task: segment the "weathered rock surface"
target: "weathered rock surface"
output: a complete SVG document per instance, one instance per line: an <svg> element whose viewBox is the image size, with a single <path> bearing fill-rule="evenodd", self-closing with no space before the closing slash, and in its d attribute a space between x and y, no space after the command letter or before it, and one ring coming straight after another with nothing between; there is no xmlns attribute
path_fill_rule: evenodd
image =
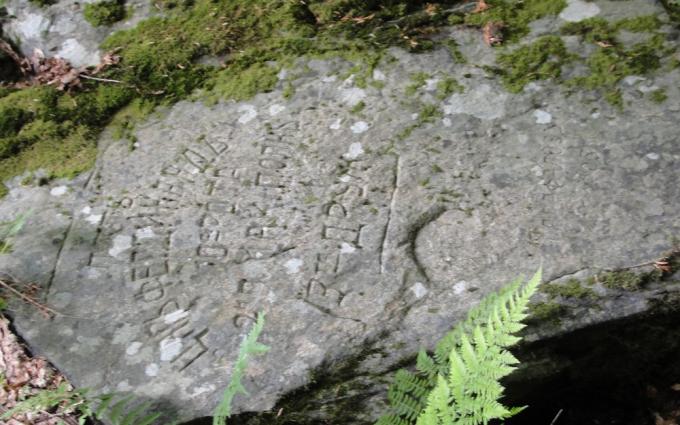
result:
<svg viewBox="0 0 680 425"><path fill-rule="evenodd" d="M97 65L102 55L99 46L106 37L115 31L134 27L138 22L150 16L155 10L149 1L141 0L128 0L126 4L130 17L111 26L94 27L86 21L83 15L84 4L95 3L99 0L62 0L52 5L41 7L26 0L9 0L3 3L9 15L3 24L3 31L5 36L16 41L25 56L32 56L34 49L40 49L48 57L57 56L67 60L75 67Z"/></svg>
<svg viewBox="0 0 680 425"><path fill-rule="evenodd" d="M677 125L680 112L679 69L622 84L625 110L614 109L594 94L572 93L547 83L533 83L518 95L511 94L476 65L490 59L476 32L456 30L450 34L461 42L463 51L485 51L465 64L456 63L444 49L417 56L393 49L394 61L383 61L373 75L381 84L358 87L345 62L312 60L288 72L296 88L292 99L283 98L283 87L242 103L178 103L137 129L135 149L104 136L98 165L89 175L48 187L27 188L16 185L0 205L0 219L31 209L33 213L24 232L15 239L13 255L0 257L0 267L20 280L42 284L46 303L65 314L48 321L17 305L15 325L28 342L79 385L106 391L129 391L160 402L184 418L209 414L222 394L241 339L259 310L268 313L263 342L273 347L268 355L253 360L246 383L252 396L236 400L238 410L270 410L282 394L311 382L311 372L338 359L356 358L355 374L385 372L423 346L430 346L477 301L519 273L531 273L542 263L548 280L629 266L660 257L680 231L680 155L677 150ZM627 295L597 287L604 297L601 310L585 309L562 329L646 311L663 291L653 290ZM441 100L436 95L437 81L455 76L466 91ZM404 94L413 72L428 72L432 79L413 96ZM668 99L662 104L651 103L642 93L654 86L667 88ZM435 104L444 114L423 123L417 116L425 104ZM362 101L365 106L359 113L349 111Z"/></svg>

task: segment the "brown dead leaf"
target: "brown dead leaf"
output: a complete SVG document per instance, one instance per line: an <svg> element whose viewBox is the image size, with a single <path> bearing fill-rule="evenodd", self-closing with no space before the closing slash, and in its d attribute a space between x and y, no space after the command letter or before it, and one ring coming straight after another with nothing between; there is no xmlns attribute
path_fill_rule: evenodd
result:
<svg viewBox="0 0 680 425"><path fill-rule="evenodd" d="M502 30L504 26L502 22L487 22L483 28L483 34L484 42L489 46L493 46L500 45L503 41Z"/></svg>
<svg viewBox="0 0 680 425"><path fill-rule="evenodd" d="M348 21L352 21L359 24L362 24L373 19L375 17L375 13L367 16L360 16L356 17L349 14L347 15L343 16L340 20L344 22Z"/></svg>
<svg viewBox="0 0 680 425"><path fill-rule="evenodd" d="M665 419L657 413L656 412L654 413L655 419L655 425L678 425L676 421L673 419Z"/></svg>
<svg viewBox="0 0 680 425"><path fill-rule="evenodd" d="M8 410L16 406L18 401L35 395L42 390L55 388L64 381L63 376L51 368L45 359L38 357L29 357L23 346L18 342L16 337L9 328L9 321L0 315L0 368L3 372L5 380L4 384L0 386L0 412ZM1 423L9 425L56 425L62 423L77 425L77 418L57 412L46 412L36 411L24 414L18 414Z"/></svg>
<svg viewBox="0 0 680 425"><path fill-rule="evenodd" d="M654 262L654 267L659 270L663 273L668 273L668 274L672 273L672 267L669 258L664 258L658 260Z"/></svg>
<svg viewBox="0 0 680 425"><path fill-rule="evenodd" d="M486 0L477 0L477 4L475 8L476 9L473 9L471 13L480 13L489 9L491 7L484 1Z"/></svg>
<svg viewBox="0 0 680 425"><path fill-rule="evenodd" d="M438 5L430 3L427 3L425 6L425 13L429 16L433 16L438 13L439 7Z"/></svg>
<svg viewBox="0 0 680 425"><path fill-rule="evenodd" d="M596 44L601 47L606 48L612 47L614 45L606 41L597 41Z"/></svg>

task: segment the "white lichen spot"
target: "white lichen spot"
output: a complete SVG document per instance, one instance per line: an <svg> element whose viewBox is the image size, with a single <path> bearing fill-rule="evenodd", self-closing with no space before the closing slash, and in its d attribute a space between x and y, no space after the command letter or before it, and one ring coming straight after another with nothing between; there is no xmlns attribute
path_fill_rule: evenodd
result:
<svg viewBox="0 0 680 425"><path fill-rule="evenodd" d="M335 75L327 75L322 78L321 81L325 83L331 83L337 81L337 76Z"/></svg>
<svg viewBox="0 0 680 425"><path fill-rule="evenodd" d="M275 303L277 299L277 297L275 293L271 290L270 290L267 295L267 301L271 304Z"/></svg>
<svg viewBox="0 0 680 425"><path fill-rule="evenodd" d="M359 121L355 123L354 123L350 128L353 133L356 134L360 134L366 132L369 128L369 124L364 121Z"/></svg>
<svg viewBox="0 0 680 425"><path fill-rule="evenodd" d="M155 363L150 363L152 364L147 365L145 369L145 374L150 377L154 377L158 375L159 369L159 365Z"/></svg>
<svg viewBox="0 0 680 425"><path fill-rule="evenodd" d="M626 85L631 86L635 85L639 82L644 81L647 79L645 78L640 76L634 75L629 75L624 78L623 81Z"/></svg>
<svg viewBox="0 0 680 425"><path fill-rule="evenodd" d="M591 114L591 118L594 119L598 119L601 115L601 113L599 112L595 112Z"/></svg>
<svg viewBox="0 0 680 425"><path fill-rule="evenodd" d="M152 228L150 227L147 227L136 230L135 235L137 239L147 239L152 238L156 236Z"/></svg>
<svg viewBox="0 0 680 425"><path fill-rule="evenodd" d="M280 104L274 104L269 107L269 112L270 116L274 116L282 112L286 109L286 107Z"/></svg>
<svg viewBox="0 0 680 425"><path fill-rule="evenodd" d="M442 123L444 127L450 127L452 126L452 122L450 118L446 117L442 119Z"/></svg>
<svg viewBox="0 0 680 425"><path fill-rule="evenodd" d="M192 398L194 398L199 396L205 393L213 394L215 391L215 386L213 385L203 385L205 386L200 386L195 388L190 396Z"/></svg>
<svg viewBox="0 0 680 425"><path fill-rule="evenodd" d="M341 89L341 101L350 107L356 106L358 104L366 98L366 91L360 88L352 87L353 88Z"/></svg>
<svg viewBox="0 0 680 425"><path fill-rule="evenodd" d="M530 82L524 87L524 91L530 93L534 92L538 92L542 90L542 86L534 82Z"/></svg>
<svg viewBox="0 0 680 425"><path fill-rule="evenodd" d="M280 81L286 79L288 75L288 71L286 69L281 69L277 75L277 77Z"/></svg>
<svg viewBox="0 0 680 425"><path fill-rule="evenodd" d="M85 215L89 215L90 214L92 210L90 206L86 206L81 210L81 214Z"/></svg>
<svg viewBox="0 0 680 425"><path fill-rule="evenodd" d="M125 380L117 384L116 389L117 391L122 392L127 392L132 390L132 386L129 384L127 380Z"/></svg>
<svg viewBox="0 0 680 425"><path fill-rule="evenodd" d="M387 77L386 76L382 71L378 69L374 69L373 71L372 78L376 81L386 81Z"/></svg>
<svg viewBox="0 0 680 425"><path fill-rule="evenodd" d="M344 183L347 183L351 181L351 176L347 175L344 175L340 177L339 176L339 180Z"/></svg>
<svg viewBox="0 0 680 425"><path fill-rule="evenodd" d="M647 158L651 160L655 161L660 159L660 155L657 153L651 152L646 155L646 159Z"/></svg>
<svg viewBox="0 0 680 425"><path fill-rule="evenodd" d="M417 299L421 299L422 298L426 295L428 291L426 287L420 282L416 282L410 289L414 294Z"/></svg>
<svg viewBox="0 0 680 425"><path fill-rule="evenodd" d="M183 344L181 338L166 338L161 340L159 345L160 347L160 360L165 362L170 361L177 357L181 353Z"/></svg>
<svg viewBox="0 0 680 425"><path fill-rule="evenodd" d="M52 188L50 191L50 195L55 196L61 196L67 193L68 189L66 186L59 186Z"/></svg>
<svg viewBox="0 0 680 425"><path fill-rule="evenodd" d="M101 221L103 217L103 215L101 214L91 214L85 218L85 221L94 225L98 225Z"/></svg>
<svg viewBox="0 0 680 425"><path fill-rule="evenodd" d="M600 8L594 3L581 0L568 0L568 5L558 16L563 20L569 22L577 22L597 16L600 12Z"/></svg>
<svg viewBox="0 0 680 425"><path fill-rule="evenodd" d="M190 313L185 310L181 309L179 309L167 314L163 317L163 319L165 324L171 324L176 322L179 320L184 318L188 316L189 314Z"/></svg>
<svg viewBox="0 0 680 425"><path fill-rule="evenodd" d="M337 119L328 127L332 130L337 130L341 128L341 124L342 120L341 119Z"/></svg>
<svg viewBox="0 0 680 425"><path fill-rule="evenodd" d="M245 124L251 121L257 117L257 112L256 108L252 105L241 105L238 109L238 111L243 114L239 117L238 122L242 124Z"/></svg>
<svg viewBox="0 0 680 425"><path fill-rule="evenodd" d="M436 78L425 79L425 88L424 86L425 91L431 92L437 90L437 86L440 81L440 79Z"/></svg>
<svg viewBox="0 0 680 425"><path fill-rule="evenodd" d="M126 353L128 356L132 356L136 355L139 351L143 344L141 342L137 341L133 341L126 349Z"/></svg>
<svg viewBox="0 0 680 425"><path fill-rule="evenodd" d="M419 118L419 114L417 113L412 113L410 117L411 117L411 120L417 120Z"/></svg>
<svg viewBox="0 0 680 425"><path fill-rule="evenodd" d="M654 85L641 85L637 87L637 90L641 92L642 93L650 93L656 91L660 89L658 86Z"/></svg>
<svg viewBox="0 0 680 425"><path fill-rule="evenodd" d="M347 159L351 159L350 160L358 158L360 155L364 153L363 149L362 144L357 142L358 143L352 143L349 147L348 152L343 156Z"/></svg>
<svg viewBox="0 0 680 425"><path fill-rule="evenodd" d="M548 124L552 122L552 115L546 111L542 110L539 109L534 111L533 115L535 119L537 124Z"/></svg>
<svg viewBox="0 0 680 425"><path fill-rule="evenodd" d="M355 252L357 250L356 249L353 245L346 242L344 242L341 244L341 248L340 252L343 254L350 254Z"/></svg>
<svg viewBox="0 0 680 425"><path fill-rule="evenodd" d="M125 251L132 247L132 237L128 235L116 235L113 240L113 244L111 248L110 248L108 252L111 257L116 257Z"/></svg>
<svg viewBox="0 0 680 425"><path fill-rule="evenodd" d="M294 258L289 260L283 265L285 266L287 270L287 274L294 274L299 273L300 269L303 264L302 260L298 258Z"/></svg>
<svg viewBox="0 0 680 425"><path fill-rule="evenodd" d="M455 284L454 283L453 290L454 294L459 295L464 292L467 288L469 284L465 281L460 281Z"/></svg>

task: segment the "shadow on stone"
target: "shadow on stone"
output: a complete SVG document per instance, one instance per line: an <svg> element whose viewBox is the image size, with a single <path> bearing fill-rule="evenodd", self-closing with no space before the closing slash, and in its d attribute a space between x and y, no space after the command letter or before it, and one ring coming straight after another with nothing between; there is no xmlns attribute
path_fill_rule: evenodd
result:
<svg viewBox="0 0 680 425"><path fill-rule="evenodd" d="M529 405L526 410L505 424L550 424L560 410L561 414L556 423L560 425L609 424L655 424L655 412L670 412L680 405L680 394L669 388L680 381L680 310L676 301L668 304L675 307L661 309L655 313L635 316L619 321L592 327L558 337L522 347L516 355L522 362L521 372L508 378L506 403L512 405Z"/></svg>

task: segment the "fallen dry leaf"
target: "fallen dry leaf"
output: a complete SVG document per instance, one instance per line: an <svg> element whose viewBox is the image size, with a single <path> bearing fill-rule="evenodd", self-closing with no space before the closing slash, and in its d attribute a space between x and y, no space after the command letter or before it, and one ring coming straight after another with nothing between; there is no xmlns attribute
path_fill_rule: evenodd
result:
<svg viewBox="0 0 680 425"><path fill-rule="evenodd" d="M596 44L601 47L606 48L607 48L614 46L610 43L605 41L597 41Z"/></svg>
<svg viewBox="0 0 680 425"><path fill-rule="evenodd" d="M430 16L431 16L435 15L438 11L439 8L438 5L430 3L427 3L425 6L425 13Z"/></svg>
<svg viewBox="0 0 680 425"><path fill-rule="evenodd" d="M487 22L483 28L483 34L484 42L489 46L493 46L500 45L503 41L502 30L504 26L502 22Z"/></svg>
<svg viewBox="0 0 680 425"><path fill-rule="evenodd" d="M51 368L45 359L38 357L30 357L18 341L16 337L10 330L8 320L0 315L0 369L4 375L5 381L0 387L0 411L5 411L15 407L18 401L38 394L41 390L54 389L65 380L63 376ZM5 422L0 422L9 425L55 425L63 423L70 424L78 424L77 418L57 412L45 412L38 411L22 414L17 414Z"/></svg>
<svg viewBox="0 0 680 425"><path fill-rule="evenodd" d="M480 13L489 9L491 7L484 1L486 0L477 0L477 4L475 8L476 9L473 9L471 13Z"/></svg>

